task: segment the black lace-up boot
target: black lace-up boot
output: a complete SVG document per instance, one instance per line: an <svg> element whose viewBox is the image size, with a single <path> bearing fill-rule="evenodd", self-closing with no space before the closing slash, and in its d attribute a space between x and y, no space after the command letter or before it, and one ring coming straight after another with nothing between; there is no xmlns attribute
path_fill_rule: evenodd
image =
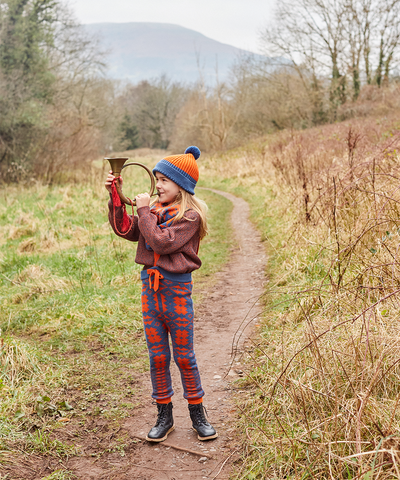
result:
<svg viewBox="0 0 400 480"><path fill-rule="evenodd" d="M209 423L206 418L206 412L205 408L202 403L198 404L189 404L190 417L192 421L193 429L198 433L198 439L202 441L214 439L218 437L218 434L214 428Z"/></svg>
<svg viewBox="0 0 400 480"><path fill-rule="evenodd" d="M156 423L151 429L146 437L146 440L154 442L161 442L165 440L170 432L174 431L174 424L172 412L173 406L171 402L167 404L161 404L157 403L158 415Z"/></svg>

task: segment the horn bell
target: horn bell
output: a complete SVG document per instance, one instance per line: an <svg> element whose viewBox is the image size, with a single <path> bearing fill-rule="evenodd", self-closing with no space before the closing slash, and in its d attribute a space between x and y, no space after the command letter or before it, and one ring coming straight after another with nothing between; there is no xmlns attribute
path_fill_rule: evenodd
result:
<svg viewBox="0 0 400 480"><path fill-rule="evenodd" d="M108 160L110 164L112 172L115 177L119 177L121 173L121 171L125 163L129 158L130 157L117 157L115 158L104 158L104 160Z"/></svg>

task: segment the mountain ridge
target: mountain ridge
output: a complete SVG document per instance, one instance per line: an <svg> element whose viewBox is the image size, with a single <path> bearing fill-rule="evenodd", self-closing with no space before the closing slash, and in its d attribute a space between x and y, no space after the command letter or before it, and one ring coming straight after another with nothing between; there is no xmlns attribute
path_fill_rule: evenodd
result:
<svg viewBox="0 0 400 480"><path fill-rule="evenodd" d="M136 22L118 23L104 22L103 23L85 24L84 27L88 33L96 35L99 39L101 46L110 52L106 60L109 66L106 73L108 77L129 80L134 83L144 80L158 77L164 74L174 81L194 82L199 79L199 67L206 82L213 83L217 78L216 70L218 69L218 78L223 81L228 79L231 66L241 56L258 55L212 39L190 28L168 23Z"/></svg>

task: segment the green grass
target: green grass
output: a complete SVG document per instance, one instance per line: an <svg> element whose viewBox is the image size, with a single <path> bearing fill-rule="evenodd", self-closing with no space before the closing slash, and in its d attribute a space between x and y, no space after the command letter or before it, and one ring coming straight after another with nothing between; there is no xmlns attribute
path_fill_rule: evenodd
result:
<svg viewBox="0 0 400 480"><path fill-rule="evenodd" d="M199 254L202 261L202 267L193 273L194 281L201 283L207 282L208 284L213 281L213 274L218 271L227 260L231 249L234 242L232 228L230 223L230 219L233 206L231 202L218 194L203 189L199 189L197 195L204 200L205 200L209 207L208 218L210 229L210 234L201 243Z"/></svg>
<svg viewBox="0 0 400 480"><path fill-rule="evenodd" d="M136 245L114 235L107 219L108 193L103 189L105 167L102 172L95 172L87 183L58 186L3 186L0 198L0 416L0 451L29 448L44 454L50 450L66 454L73 445L60 446L54 433L69 421L75 422L76 428L89 417L103 417L113 422L132 414L140 404L140 393L135 377L148 369L148 358L143 334L140 300L141 285L140 274L141 266L135 264ZM204 266L194 274L195 283L200 287L227 261L232 244L230 221L231 203L222 196L203 190L197 195L209 204L210 233L199 249ZM133 168L125 174L126 186L123 191L138 193L147 189L148 180ZM28 433L33 425L38 432L36 437ZM69 478L62 472L56 478ZM151 164L155 159L143 159Z"/></svg>

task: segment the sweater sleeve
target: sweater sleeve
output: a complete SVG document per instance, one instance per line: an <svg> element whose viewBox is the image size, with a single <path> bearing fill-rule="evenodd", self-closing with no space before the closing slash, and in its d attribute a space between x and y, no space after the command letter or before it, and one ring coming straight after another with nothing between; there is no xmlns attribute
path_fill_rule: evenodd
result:
<svg viewBox="0 0 400 480"><path fill-rule="evenodd" d="M138 216L133 216L133 221L134 223L131 229L127 235L122 235L118 232L122 232L123 214L123 209L122 205L118 206L113 206L112 198L111 197L108 204L109 210L108 216L110 224L116 235L121 237L130 241L138 241L140 232L138 225ZM128 215L131 222L132 220L132 215ZM115 225L114 222L114 211L115 213Z"/></svg>
<svg viewBox="0 0 400 480"><path fill-rule="evenodd" d="M138 211L139 220L138 224L140 231L149 245L150 245L154 252L160 255L167 255L175 252L182 248L198 231L200 226L200 218L199 214L193 211L187 211L184 218L166 228L160 228L157 224L157 220L156 216L152 214L149 207L140 207Z"/></svg>

